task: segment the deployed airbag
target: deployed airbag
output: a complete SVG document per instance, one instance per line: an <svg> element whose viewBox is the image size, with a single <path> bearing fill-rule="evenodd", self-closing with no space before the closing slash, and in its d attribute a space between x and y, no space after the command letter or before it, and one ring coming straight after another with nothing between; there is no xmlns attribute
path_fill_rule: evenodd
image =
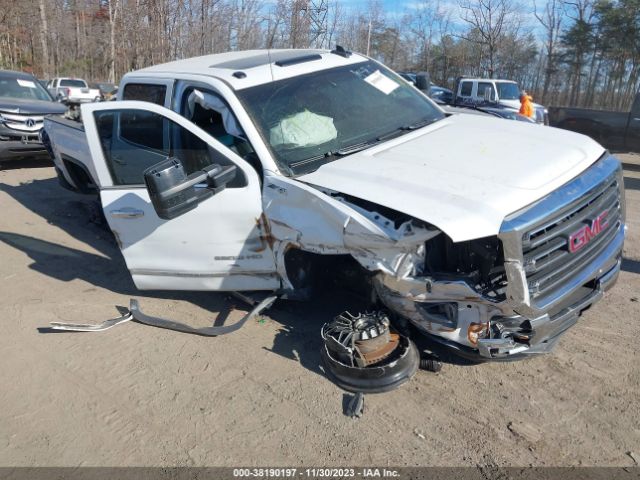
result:
<svg viewBox="0 0 640 480"><path fill-rule="evenodd" d="M205 109L213 110L217 112L222 116L224 128L228 134L240 138L244 138L244 133L237 121L234 115L222 99L215 95L198 90L194 90L189 96L187 101L190 118L193 115L196 103Z"/></svg>
<svg viewBox="0 0 640 480"><path fill-rule="evenodd" d="M274 127L270 131L270 142L272 146L281 145L291 145L297 147L306 147L319 145L337 138L337 131L334 125L333 118L316 114L305 109L305 110L283 119Z"/></svg>

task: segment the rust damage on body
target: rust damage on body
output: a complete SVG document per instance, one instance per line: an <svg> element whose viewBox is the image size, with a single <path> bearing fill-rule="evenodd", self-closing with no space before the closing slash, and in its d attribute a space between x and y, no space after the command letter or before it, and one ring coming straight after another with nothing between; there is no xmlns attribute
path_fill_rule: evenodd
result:
<svg viewBox="0 0 640 480"><path fill-rule="evenodd" d="M256 219L256 225L260 233L259 238L260 242L259 246L252 249L252 251L257 252L261 252L267 249L267 247L273 249L276 240L272 233L270 224L264 212L263 212L260 217Z"/></svg>

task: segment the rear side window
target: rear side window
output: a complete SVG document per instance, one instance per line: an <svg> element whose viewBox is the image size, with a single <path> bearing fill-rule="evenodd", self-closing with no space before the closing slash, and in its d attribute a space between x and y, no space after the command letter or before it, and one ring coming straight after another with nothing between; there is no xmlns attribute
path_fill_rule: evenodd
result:
<svg viewBox="0 0 640 480"><path fill-rule="evenodd" d="M462 82L461 86L460 95L463 96L471 96L472 90L472 86L473 86L472 82Z"/></svg>
<svg viewBox="0 0 640 480"><path fill-rule="evenodd" d="M123 100L135 100L148 102L163 106L165 104L166 90L166 85L129 83L124 87Z"/></svg>

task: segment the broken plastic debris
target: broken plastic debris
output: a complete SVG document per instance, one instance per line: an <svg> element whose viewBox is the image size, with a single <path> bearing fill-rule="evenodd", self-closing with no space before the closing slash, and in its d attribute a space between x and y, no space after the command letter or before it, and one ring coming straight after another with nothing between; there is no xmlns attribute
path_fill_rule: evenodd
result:
<svg viewBox="0 0 640 480"><path fill-rule="evenodd" d="M79 324L56 322L50 323L52 329L59 330L92 332L95 331L103 331L121 323L132 320L148 325L193 334L207 336L216 336L230 333L239 329L250 319L258 315L272 305L278 297L274 295L266 298L258 304L238 322L230 325L216 326L201 328L195 328L185 324L158 317L153 317L145 314L141 311L137 300L133 299L130 300L130 311L121 317L109 320L97 325L87 324Z"/></svg>

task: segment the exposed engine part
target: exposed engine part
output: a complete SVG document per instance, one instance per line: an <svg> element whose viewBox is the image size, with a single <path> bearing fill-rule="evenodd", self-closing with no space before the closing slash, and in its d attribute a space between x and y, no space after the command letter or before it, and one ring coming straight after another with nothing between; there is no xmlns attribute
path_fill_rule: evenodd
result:
<svg viewBox="0 0 640 480"><path fill-rule="evenodd" d="M383 311L355 315L345 312L340 314L333 321L323 325L322 334L324 345L321 352L327 375L338 385L346 390L354 392L368 392L372 393L389 391L409 380L417 371L419 364L419 355L415 346L407 337L391 331L389 318Z"/></svg>
<svg viewBox="0 0 640 480"><path fill-rule="evenodd" d="M440 280L464 280L478 292L496 300L501 300L505 298L507 280L504 268L504 256L502 244L497 237L490 237L456 243L452 242L450 238L445 235L441 235L426 242L426 252L424 270L424 274Z"/></svg>
<svg viewBox="0 0 640 480"><path fill-rule="evenodd" d="M364 395L362 392L358 392L353 396L348 405L345 414L352 418L359 418L363 415L364 411Z"/></svg>
<svg viewBox="0 0 640 480"><path fill-rule="evenodd" d="M419 368L423 370L430 371L435 373L439 372L442 368L442 362L431 356L423 356L420 360Z"/></svg>

